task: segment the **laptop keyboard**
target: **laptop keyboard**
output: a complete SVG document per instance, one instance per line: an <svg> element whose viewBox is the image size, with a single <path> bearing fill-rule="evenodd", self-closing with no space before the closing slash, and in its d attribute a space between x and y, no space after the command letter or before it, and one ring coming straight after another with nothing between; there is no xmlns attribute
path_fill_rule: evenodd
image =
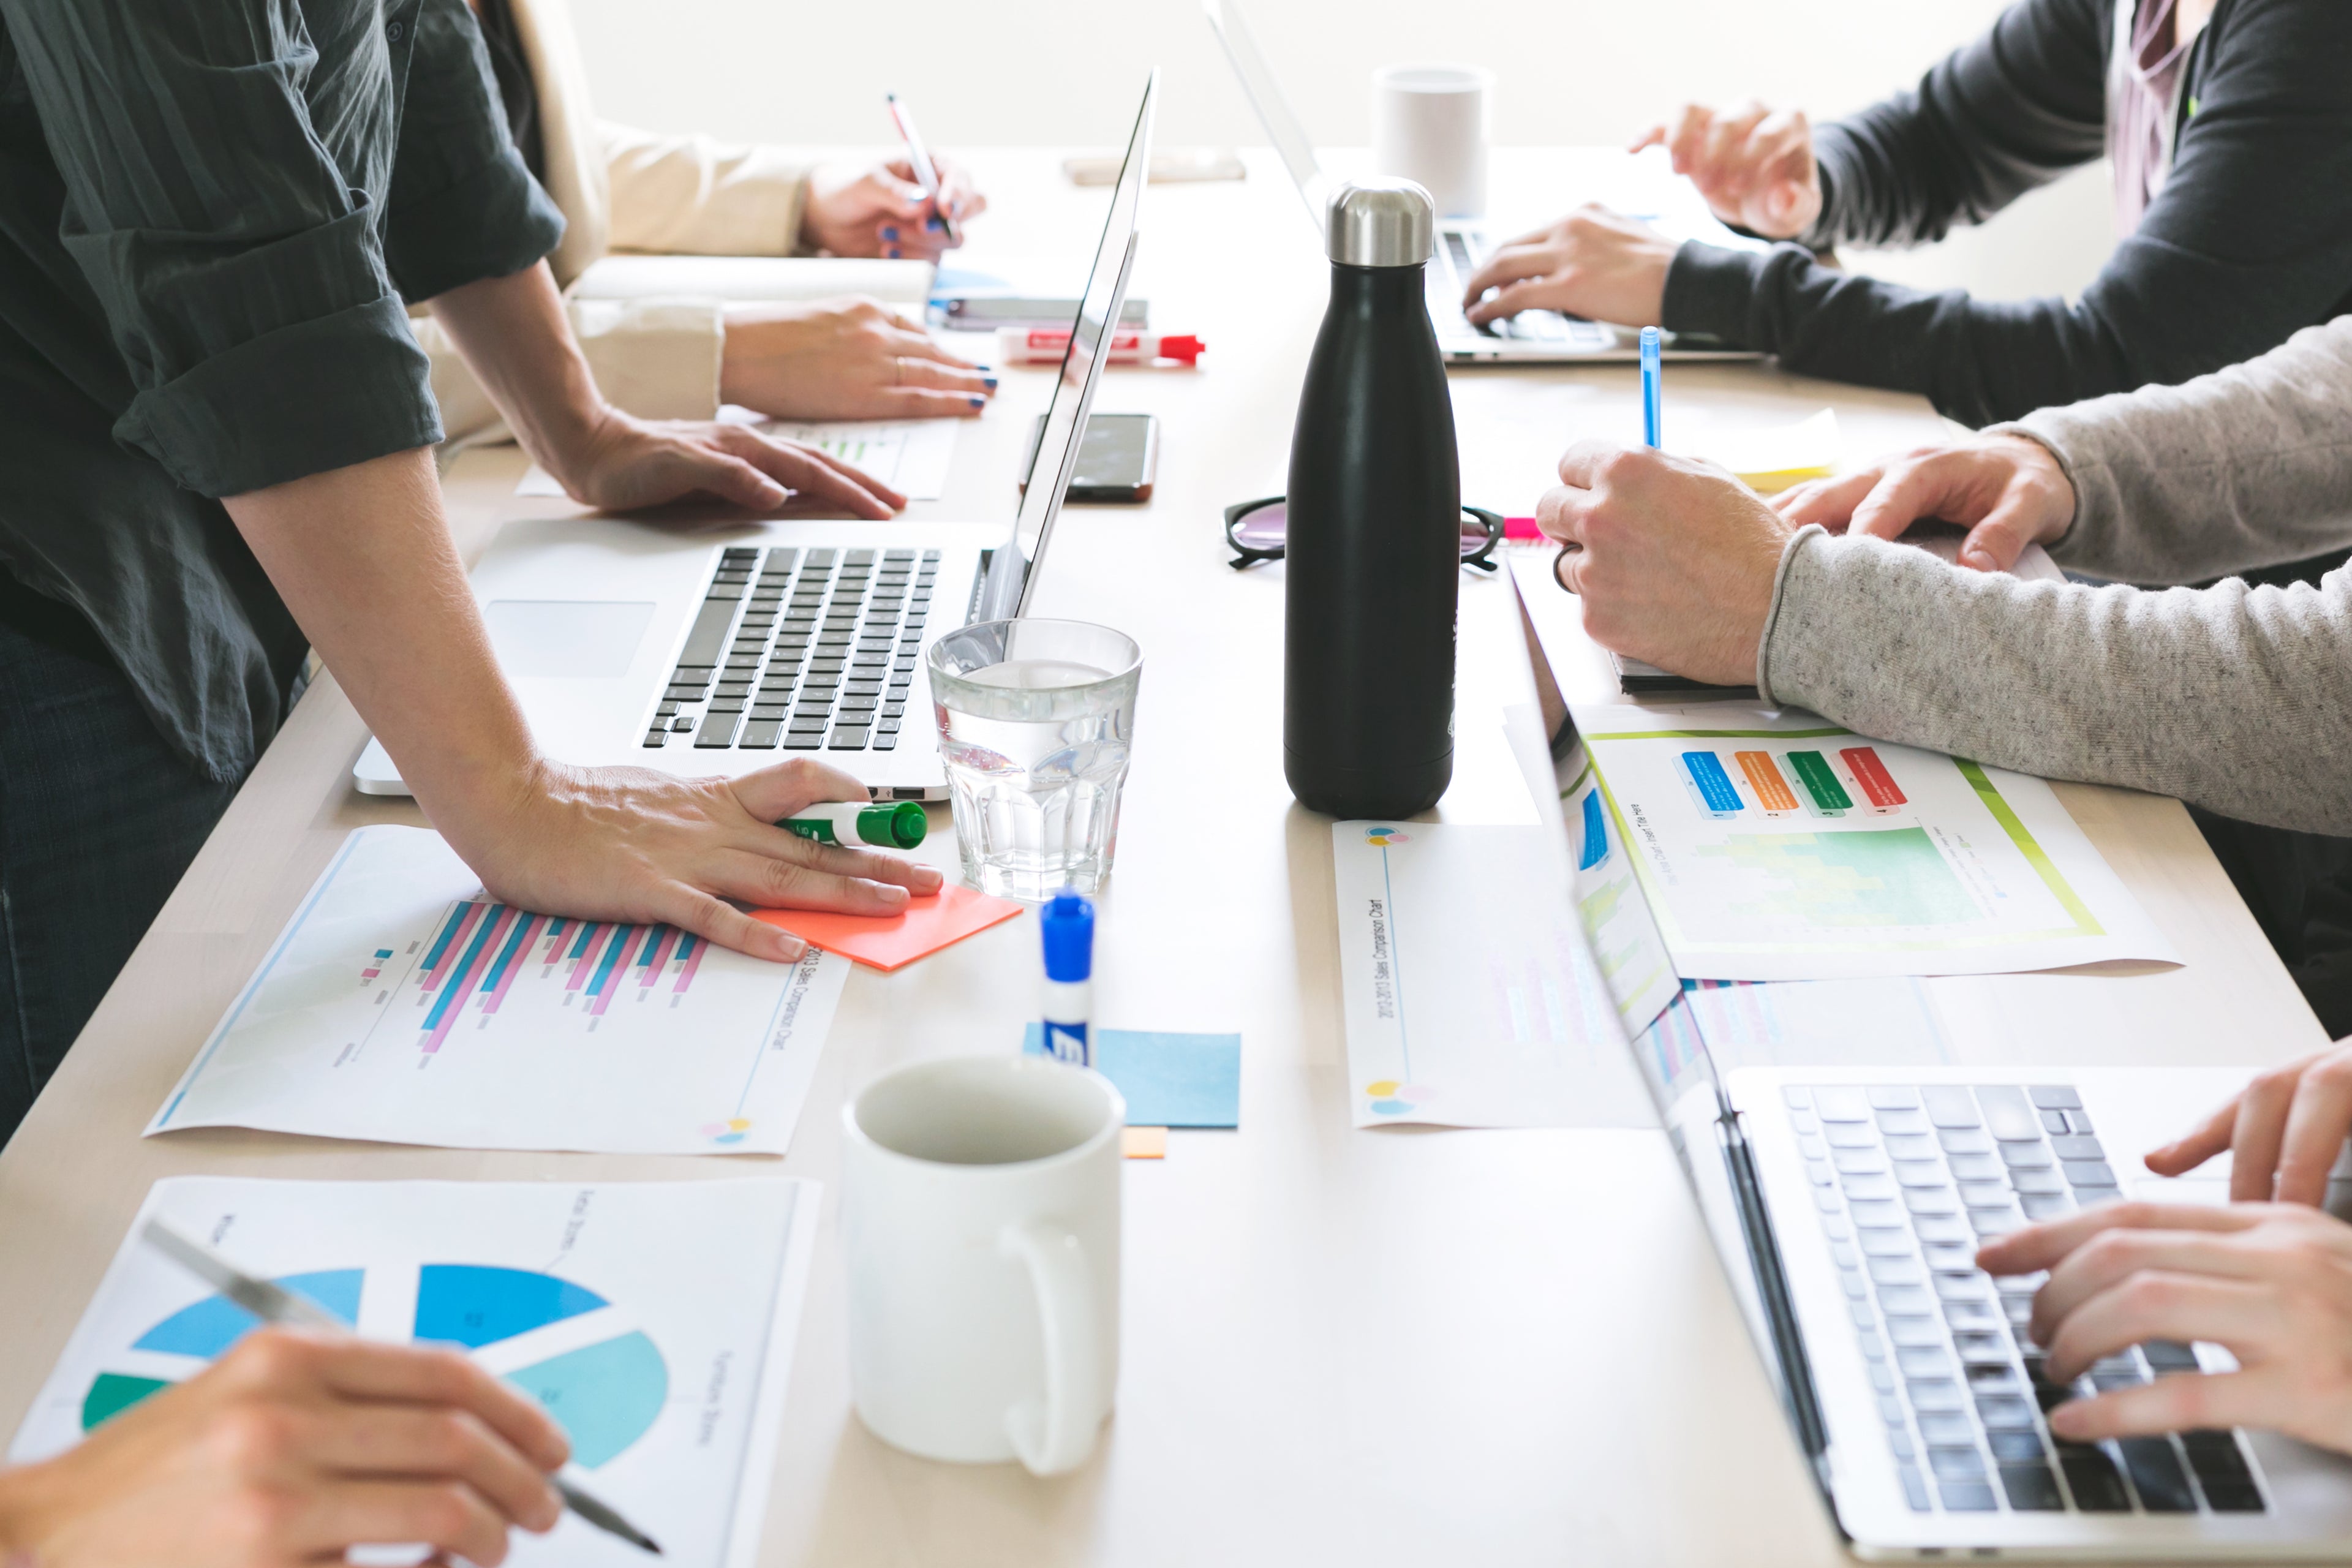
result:
<svg viewBox="0 0 2352 1568"><path fill-rule="evenodd" d="M901 730L942 552L935 549L819 549L730 547L726 549L644 740L646 750L690 740L692 750L893 751Z"/></svg>
<svg viewBox="0 0 2352 1568"><path fill-rule="evenodd" d="M1549 310L1528 310L1510 318L1481 325L1471 324L1462 308L1462 293L1481 263L1461 230L1440 230L1448 268L1430 270L1433 320L1452 322L1454 333L1470 332L1491 338L1548 343L1580 352L1600 352L1615 346L1615 335L1609 328L1590 321Z"/></svg>
<svg viewBox="0 0 2352 1568"><path fill-rule="evenodd" d="M1996 1279L1973 1266L1979 1240L2120 1196L2116 1175L2074 1089L2061 1086L1997 1087L1786 1087L1783 1095L1865 1360L1904 1493L1912 1510L2178 1514L2263 1512L2267 1505L2238 1433L2220 1430L2082 1445L2053 1439L2043 1415L2075 1394L2121 1388L2200 1366L2190 1346L2153 1341L2098 1363L2078 1384L2053 1384L2026 1328L2041 1276Z"/></svg>

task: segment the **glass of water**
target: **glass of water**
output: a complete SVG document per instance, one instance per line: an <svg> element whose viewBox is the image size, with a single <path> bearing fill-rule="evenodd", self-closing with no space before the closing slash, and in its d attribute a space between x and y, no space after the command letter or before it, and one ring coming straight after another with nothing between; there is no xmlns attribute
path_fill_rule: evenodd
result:
<svg viewBox="0 0 2352 1568"><path fill-rule="evenodd" d="M929 653L929 671L965 879L985 893L1032 901L1045 900L1066 885L1091 895L1108 879L1127 768L1141 658L1138 644L1118 632L1080 622L1026 618L971 625L938 638Z"/></svg>

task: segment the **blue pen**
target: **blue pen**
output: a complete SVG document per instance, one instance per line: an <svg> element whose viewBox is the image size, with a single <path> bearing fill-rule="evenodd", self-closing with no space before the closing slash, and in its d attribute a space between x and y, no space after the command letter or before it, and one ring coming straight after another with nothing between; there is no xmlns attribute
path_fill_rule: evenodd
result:
<svg viewBox="0 0 2352 1568"><path fill-rule="evenodd" d="M1659 330L1654 326L1644 326L1640 331L1639 342L1644 437L1645 445L1655 449L1662 445L1661 339Z"/></svg>

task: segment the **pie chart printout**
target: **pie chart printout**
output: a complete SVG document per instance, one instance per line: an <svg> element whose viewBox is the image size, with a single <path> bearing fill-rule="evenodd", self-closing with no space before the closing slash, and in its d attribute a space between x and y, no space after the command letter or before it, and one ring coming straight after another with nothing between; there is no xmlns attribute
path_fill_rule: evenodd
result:
<svg viewBox="0 0 2352 1568"><path fill-rule="evenodd" d="M415 1271L414 1340L458 1345L472 1352L496 1349L556 1325L600 1313L610 1319L610 1332L567 1340L566 1347L502 1372L506 1379L538 1400L568 1432L576 1463L593 1470L624 1453L653 1426L668 1394L668 1372L659 1349L643 1331L627 1325L604 1296L546 1272L464 1264L426 1264ZM153 1325L130 1346L151 1369L155 1356L186 1358L188 1376L225 1353L260 1323L253 1314L217 1293L173 1313ZM80 1425L87 1432L179 1379L107 1369L95 1375L81 1404ZM357 1323L369 1270L346 1268L280 1276L275 1282L310 1300L347 1323Z"/></svg>

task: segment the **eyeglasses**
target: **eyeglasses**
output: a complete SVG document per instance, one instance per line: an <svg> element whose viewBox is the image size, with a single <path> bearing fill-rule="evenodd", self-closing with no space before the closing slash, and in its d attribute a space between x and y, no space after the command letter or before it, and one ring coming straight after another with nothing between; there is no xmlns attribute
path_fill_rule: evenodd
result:
<svg viewBox="0 0 2352 1568"><path fill-rule="evenodd" d="M1225 537L1235 556L1230 563L1238 571L1260 562L1283 559L1286 552L1286 497L1275 497L1232 505L1224 510ZM1463 508L1459 547L1463 564L1491 572L1497 568L1492 554L1504 537L1505 520L1497 513L1473 507Z"/></svg>

